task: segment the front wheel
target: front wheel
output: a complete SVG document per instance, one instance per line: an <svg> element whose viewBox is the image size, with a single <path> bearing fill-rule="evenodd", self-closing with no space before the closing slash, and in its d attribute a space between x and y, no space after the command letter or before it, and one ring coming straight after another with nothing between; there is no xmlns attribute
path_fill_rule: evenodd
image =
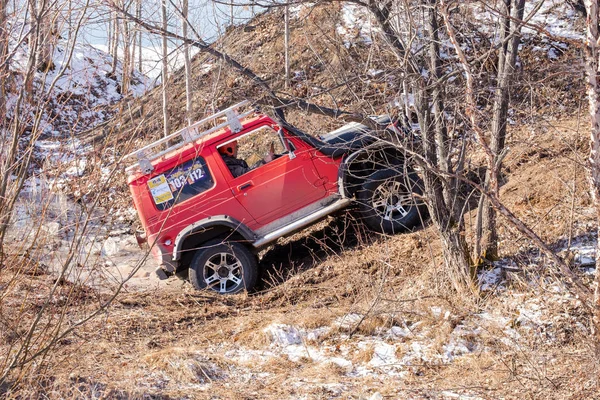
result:
<svg viewBox="0 0 600 400"><path fill-rule="evenodd" d="M393 234L410 230L421 224L425 214L426 208L422 200L422 182L414 171L407 170L405 174L399 174L397 170L385 169L373 173L362 186L357 194L357 198L364 223L371 229L382 233Z"/></svg>
<svg viewBox="0 0 600 400"><path fill-rule="evenodd" d="M257 277L257 264L256 259L252 253L243 245L235 242L223 242L219 241L205 244L203 249L199 250L195 255L191 263L189 271L189 277L190 281L197 290L210 289L221 294L232 294L237 293L243 290L249 290L253 288L256 283Z"/></svg>

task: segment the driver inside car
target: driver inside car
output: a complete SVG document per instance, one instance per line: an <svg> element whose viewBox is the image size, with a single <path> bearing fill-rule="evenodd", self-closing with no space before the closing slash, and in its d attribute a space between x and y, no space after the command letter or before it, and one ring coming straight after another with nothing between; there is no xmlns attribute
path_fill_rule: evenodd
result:
<svg viewBox="0 0 600 400"><path fill-rule="evenodd" d="M238 152L238 144L236 140L232 142L218 148L218 150L234 178L242 175L249 171L273 160L274 156L272 147L267 155L260 161L250 167L245 160L237 158Z"/></svg>

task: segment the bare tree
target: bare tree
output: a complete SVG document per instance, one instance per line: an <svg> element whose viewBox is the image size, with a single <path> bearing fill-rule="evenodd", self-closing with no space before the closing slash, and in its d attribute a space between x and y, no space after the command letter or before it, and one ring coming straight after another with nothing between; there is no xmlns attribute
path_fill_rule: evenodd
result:
<svg viewBox="0 0 600 400"><path fill-rule="evenodd" d="M520 42L520 32L523 19L525 0L502 0L501 5L502 19L500 33L500 40L503 45L498 51L496 90L492 106L493 110L491 132L490 149L493 157L489 160L484 186L499 196L499 188L498 184L505 147L506 137L506 130L511 84L514 78L518 50ZM476 230L477 234L475 254L478 260L486 259L493 260L498 259L498 236L496 226L496 212L483 195L479 204Z"/></svg>
<svg viewBox="0 0 600 400"><path fill-rule="evenodd" d="M188 43L184 42L183 46L185 74L186 100L186 121L190 126L192 123L192 85L191 87L192 75L190 53L190 47ZM182 34L184 37L188 37L188 23L189 7L188 0L183 0L181 13L182 29Z"/></svg>
<svg viewBox="0 0 600 400"><path fill-rule="evenodd" d="M129 86L133 63L132 54L132 35L130 27L130 22L126 19L121 19L122 29L121 27L123 45L122 70L121 93L124 97L129 91ZM130 1L123 1L123 8L129 9Z"/></svg>
<svg viewBox="0 0 600 400"><path fill-rule="evenodd" d="M598 79L599 58L600 54L598 50L600 38L598 27L599 15L599 7L598 0L585 0L586 14L587 14L586 25L585 64L587 75L587 87L589 103L590 125L590 137L589 178L591 195L596 209L598 224L600 228L600 83ZM596 251L596 268L594 280L594 297L593 301L595 334L597 352L600 352L600 235Z"/></svg>
<svg viewBox="0 0 600 400"><path fill-rule="evenodd" d="M110 53L112 57L112 61L111 72L114 75L116 72L118 60L120 28L119 18L118 17L118 13L112 11L112 35L109 39L110 45L109 53Z"/></svg>
<svg viewBox="0 0 600 400"><path fill-rule="evenodd" d="M8 61L7 59L9 51L9 29L7 15L7 10L8 0L2 0L0 3L0 75L6 79L4 83L8 83L9 75ZM6 116L6 84L0 85L0 117L3 121ZM0 126L4 127L1 123Z"/></svg>
<svg viewBox="0 0 600 400"><path fill-rule="evenodd" d="M19 74L10 85L4 85L5 93L11 98L10 107L0 121L0 267L3 278L3 289L0 295L0 315L2 319L2 331L11 333L11 339L2 342L0 360L0 385L4 391L12 385L17 385L31 372L39 372L52 356L52 351L61 339L71 334L75 329L106 310L123 285L118 285L111 296L102 300L75 319L66 315L65 308L57 307L56 300L59 296L65 305L81 301L74 287L87 282L81 265L89 261L89 253L84 245L94 210L105 196L102 192L112 185L115 173L119 166L113 165L110 179L99 178L97 183L100 192L90 198L88 204L73 213L64 258L59 257L53 277L35 291L27 290L21 293L19 287L24 284L29 288L31 275L42 273L43 267L39 260L49 253L43 226L54 219L47 211L50 204L54 202L54 195L46 191L38 193L38 197L34 199L36 213L24 229L25 240L5 245L7 230L13 221L15 206L23 204L22 191L31 174L35 174L34 162L36 143L44 133L49 111L64 101L68 103L72 100L69 96L56 96L57 82L71 69L76 40L83 22L87 19L89 2L85 0L75 16L77 22L72 25L68 39L61 42L62 65L50 74L46 67L40 71L35 61L42 43L34 37L39 33L34 29L25 29L10 31L3 28L0 43L10 42L14 44L6 58L21 52L29 58L24 68L15 71L1 70L0 80L4 83L10 82L8 74ZM43 11L36 7L36 12L54 20L61 16L57 9ZM70 139L75 127L62 131L62 139ZM35 100L35 108L26 100L29 95ZM22 86L33 88L31 93L21 90ZM36 307L28 308L35 296ZM26 11L20 10L18 16L26 16ZM72 286L65 283L69 280L75 281ZM29 9L32 4L24 4ZM63 166L61 173L68 167Z"/></svg>
<svg viewBox="0 0 600 400"><path fill-rule="evenodd" d="M143 57L142 34L142 30L137 28L138 56L137 54L138 70L143 73ZM142 14L142 0L136 0L136 14L135 14L137 18L141 18ZM136 57L132 57L133 60Z"/></svg>
<svg viewBox="0 0 600 400"><path fill-rule="evenodd" d="M163 121L163 132L165 137L169 135L170 131L168 108L168 96L167 92L168 88L168 42L166 33L162 33L162 38L162 74L161 78L162 86L162 99ZM167 32L168 28L167 0L161 0L161 12L162 28L163 32Z"/></svg>
<svg viewBox="0 0 600 400"><path fill-rule="evenodd" d="M284 40L285 74L285 88L289 90L290 84L290 53L289 55L290 47L290 14L289 5L285 5L285 15L284 19L285 27Z"/></svg>
<svg viewBox="0 0 600 400"><path fill-rule="evenodd" d="M57 23L58 13L54 11L57 7L56 2L45 0L29 0L30 25L35 33L32 39L35 43L36 53L34 63L37 69L42 72L54 69L54 64L52 60L53 53L58 35L57 28Z"/></svg>

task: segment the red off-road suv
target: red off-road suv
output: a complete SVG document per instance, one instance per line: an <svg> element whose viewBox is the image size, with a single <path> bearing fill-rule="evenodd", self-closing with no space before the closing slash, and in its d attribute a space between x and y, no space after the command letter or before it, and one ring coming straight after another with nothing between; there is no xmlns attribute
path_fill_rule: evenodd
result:
<svg viewBox="0 0 600 400"><path fill-rule="evenodd" d="M198 289L210 288L220 293L233 293L254 287L257 279L257 253L267 245L354 203L364 222L371 229L385 233L395 233L412 228L421 222L420 180L406 164L403 152L389 141L379 140L366 125L352 123L319 138L305 134L280 118L279 122L254 110L241 112L250 102L242 102L128 155L137 158L135 164L127 168L129 187L154 257L160 265L157 274L162 278L189 269L189 280ZM400 133L388 119L379 118L390 134Z"/></svg>

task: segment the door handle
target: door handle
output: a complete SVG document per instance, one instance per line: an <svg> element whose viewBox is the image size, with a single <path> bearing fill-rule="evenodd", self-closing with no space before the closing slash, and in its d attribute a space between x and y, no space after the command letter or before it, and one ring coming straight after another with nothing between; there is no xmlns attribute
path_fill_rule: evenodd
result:
<svg viewBox="0 0 600 400"><path fill-rule="evenodd" d="M248 188L252 186L252 183L250 182L246 182L248 183L245 183L239 186L238 188L240 191Z"/></svg>

